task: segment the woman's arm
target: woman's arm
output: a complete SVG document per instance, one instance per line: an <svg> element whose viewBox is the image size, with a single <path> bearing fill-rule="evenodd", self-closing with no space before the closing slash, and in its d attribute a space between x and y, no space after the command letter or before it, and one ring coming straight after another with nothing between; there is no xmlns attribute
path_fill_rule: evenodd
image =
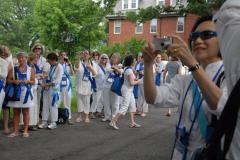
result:
<svg viewBox="0 0 240 160"><path fill-rule="evenodd" d="M134 76L135 75L132 74L128 75L128 80L131 86L133 86L141 82L141 80L140 79L136 81L134 78Z"/></svg>

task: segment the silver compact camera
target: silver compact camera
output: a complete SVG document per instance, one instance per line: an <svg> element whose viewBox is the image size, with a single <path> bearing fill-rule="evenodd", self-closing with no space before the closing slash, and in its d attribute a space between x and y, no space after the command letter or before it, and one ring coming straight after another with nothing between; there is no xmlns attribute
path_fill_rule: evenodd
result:
<svg viewBox="0 0 240 160"><path fill-rule="evenodd" d="M161 38L157 37L154 37L153 41L154 47L155 45L155 50L162 52L168 48L173 42L172 37L165 37Z"/></svg>

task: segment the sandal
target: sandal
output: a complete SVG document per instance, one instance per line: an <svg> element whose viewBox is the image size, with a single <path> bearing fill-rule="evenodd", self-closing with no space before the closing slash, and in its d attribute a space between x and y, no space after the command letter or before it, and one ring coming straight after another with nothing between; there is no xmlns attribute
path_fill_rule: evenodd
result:
<svg viewBox="0 0 240 160"><path fill-rule="evenodd" d="M6 137L13 138L19 136L19 134L14 132L10 134Z"/></svg>
<svg viewBox="0 0 240 160"><path fill-rule="evenodd" d="M74 121L78 123L82 121L82 118L79 117Z"/></svg>
<svg viewBox="0 0 240 160"><path fill-rule="evenodd" d="M23 137L26 138L30 137L29 136L29 133L23 133Z"/></svg>
<svg viewBox="0 0 240 160"><path fill-rule="evenodd" d="M129 127L132 128L140 128L142 126L136 123L133 124L130 124Z"/></svg>
<svg viewBox="0 0 240 160"><path fill-rule="evenodd" d="M90 123L90 119L86 118L88 119L85 119L85 123Z"/></svg>

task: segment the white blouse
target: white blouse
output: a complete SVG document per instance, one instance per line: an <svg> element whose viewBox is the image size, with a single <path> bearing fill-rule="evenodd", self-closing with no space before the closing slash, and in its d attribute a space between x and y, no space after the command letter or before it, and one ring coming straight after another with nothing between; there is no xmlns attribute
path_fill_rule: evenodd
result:
<svg viewBox="0 0 240 160"><path fill-rule="evenodd" d="M166 107L170 105L173 106L179 106L179 113L181 110L181 106L183 102L184 96L193 78L192 75L176 75L171 81L171 83L165 84L157 88L157 95L155 101L155 106L162 107ZM195 114L195 109L191 107L193 94L192 96L192 91L191 87L190 87L183 105L183 110L181 122L180 126L185 126L188 132L190 128L192 123L191 119L192 120ZM189 139L189 150L191 151L195 149L197 148L195 147L201 147L203 143L204 145L204 140L201 135L197 122L195 122L191 135ZM222 61L219 61L208 65L205 70L206 74L212 79L216 74L219 69L222 65ZM209 122L211 119L211 114L220 115L223 109L223 108L219 107L217 110L213 111L211 110L206 102L207 101L203 101L202 106L202 108ZM224 81L223 81L220 88L223 90L226 86Z"/></svg>

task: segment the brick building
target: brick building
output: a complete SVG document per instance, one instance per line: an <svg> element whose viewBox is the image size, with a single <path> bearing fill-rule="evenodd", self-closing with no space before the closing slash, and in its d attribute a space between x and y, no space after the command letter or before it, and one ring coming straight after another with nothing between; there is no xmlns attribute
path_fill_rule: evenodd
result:
<svg viewBox="0 0 240 160"><path fill-rule="evenodd" d="M117 42L120 43L135 37L140 39L144 39L149 42L153 40L153 34L159 33L161 37L175 34L181 36L184 40L188 41L189 34L195 21L197 17L190 14L182 16L178 15L175 13L166 13L159 15L158 19L154 19L147 21L143 24L135 23L129 21L125 19L124 13L128 11L137 11L138 8L145 8L150 6L163 5L167 5L176 6L177 0L119 0L117 4L114 9L115 13L121 13L123 14L108 15L107 17L109 21L108 42L110 45ZM183 5L187 5L187 0L180 0L179 2Z"/></svg>

